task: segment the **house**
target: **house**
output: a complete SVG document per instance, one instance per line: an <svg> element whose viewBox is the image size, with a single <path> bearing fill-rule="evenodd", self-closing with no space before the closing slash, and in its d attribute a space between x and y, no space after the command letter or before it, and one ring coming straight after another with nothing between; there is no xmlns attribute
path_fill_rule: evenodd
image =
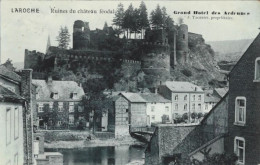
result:
<svg viewBox="0 0 260 165"><path fill-rule="evenodd" d="M16 165L23 164L24 160L24 145L23 147L24 139L23 119L24 105L25 99L6 88L1 85L0 86L0 125L2 132L0 138L0 147L1 145L0 153L0 157L1 161L5 164L14 164Z"/></svg>
<svg viewBox="0 0 260 165"><path fill-rule="evenodd" d="M154 133L149 142L145 151L145 164L150 165L159 165L157 164L167 165L172 162L183 164L189 164L191 158L195 158L202 161L203 157L200 152L202 149L212 147L211 153L222 153L224 150L224 136L227 132L227 118L228 110L227 112L228 102L228 94L226 94L217 104L203 119L200 123L164 124L166 125L159 124L153 125L155 129ZM207 146L204 145L207 144Z"/></svg>
<svg viewBox="0 0 260 165"><path fill-rule="evenodd" d="M207 90L205 91L205 95L204 102L205 100L204 107L204 114L209 112L220 100L222 97L220 98L217 96L213 95L213 90Z"/></svg>
<svg viewBox="0 0 260 165"><path fill-rule="evenodd" d="M260 73L260 33L258 35L231 71L229 75L229 91L228 122L228 135L225 139L225 151L228 153L236 153L238 156L238 165L256 165L260 164L260 122L258 119L260 115Z"/></svg>
<svg viewBox="0 0 260 165"><path fill-rule="evenodd" d="M47 162L45 161L38 164L37 160L39 152L39 144L38 142L39 138L36 131L33 127L33 123L35 123L35 115L36 103L35 104L36 91L35 87L32 83L32 69L27 69L23 70L16 73L11 70L9 70L4 66L0 64L0 130L2 130L0 138L0 157L1 163L8 165L34 164L43 165L62 165L64 161L61 161L62 154L55 152L48 153L44 151L43 144L43 140L41 143L41 153L48 155L48 160L52 160ZM58 157L55 155L59 155Z"/></svg>
<svg viewBox="0 0 260 165"><path fill-rule="evenodd" d="M204 101L204 91L198 86L188 82L176 81L167 81L166 80L165 85L160 85L157 92L167 99L171 100L172 104L172 110L174 118L178 118L177 117L186 113L190 116L193 112L199 113L203 113Z"/></svg>
<svg viewBox="0 0 260 165"><path fill-rule="evenodd" d="M125 136L129 136L129 128L138 127L144 127L147 125L146 106L146 100L141 97L138 93L133 93L123 92L113 98L114 109L114 112L110 113L109 112L108 121L108 130L111 131L115 133L115 137L117 138Z"/></svg>
<svg viewBox="0 0 260 165"><path fill-rule="evenodd" d="M151 123L170 123L173 121L172 118L172 114L171 101L167 99L166 99L160 95L155 93L141 93L140 96L146 100L146 108L147 122L147 126L151 126Z"/></svg>
<svg viewBox="0 0 260 165"><path fill-rule="evenodd" d="M224 97L224 95L228 92L228 88L215 88L213 91L213 95L216 97L220 98L220 99Z"/></svg>
<svg viewBox="0 0 260 165"><path fill-rule="evenodd" d="M139 93L123 92L113 98L114 106L114 113L109 113L108 120L108 130L114 132L115 132L115 137L128 136L130 131L136 128L140 128L149 126L153 123L171 123L172 121L171 101L164 98L160 95L156 93Z"/></svg>
<svg viewBox="0 0 260 165"><path fill-rule="evenodd" d="M0 125L2 132L0 138L0 159L2 163L9 165L13 164L17 165L24 164L33 164L35 160L33 154L33 110L34 106L33 101L33 94L34 90L32 84L31 85L32 70L23 70L18 74L8 69L4 66L0 64Z"/></svg>
<svg viewBox="0 0 260 165"><path fill-rule="evenodd" d="M158 140L151 140L146 151L146 159L147 164L154 161L161 163L178 162L185 164L195 159L201 161L207 158L205 154L208 151L210 155L218 153L224 154L230 158L234 153L238 159L236 164L241 165L256 165L260 164L260 122L258 118L260 114L259 108L260 104L259 100L260 96L260 53L260 34L259 34L231 71L229 75L229 90L225 95L193 130L189 131L182 140L182 141L172 148L162 147L158 147L161 140L165 146L170 145L177 141L175 137L180 136L181 132L175 133L171 140L167 141L157 137L169 132L168 130L157 135L156 132L152 138L153 139L160 139ZM157 156L153 161L151 155L158 155L162 150L166 150L166 154ZM156 131L160 129L157 126ZM171 132L169 136L173 136Z"/></svg>
<svg viewBox="0 0 260 165"><path fill-rule="evenodd" d="M83 107L79 105L80 102L84 93L83 88L73 81L58 81L54 80L50 77L46 80L36 80L31 81L37 86L36 91L37 114L38 122L38 127L48 129L48 128L59 129L66 128L75 127L77 122L80 118L85 117L83 110Z"/></svg>

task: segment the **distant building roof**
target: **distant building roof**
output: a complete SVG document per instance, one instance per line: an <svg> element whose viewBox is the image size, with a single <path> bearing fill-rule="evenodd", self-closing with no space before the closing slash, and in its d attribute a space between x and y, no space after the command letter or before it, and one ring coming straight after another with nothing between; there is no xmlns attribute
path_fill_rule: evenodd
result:
<svg viewBox="0 0 260 165"><path fill-rule="evenodd" d="M76 82L72 81L59 81L51 80L53 81L49 84L44 80L32 80L33 84L37 86L36 93L40 94L39 95L39 99L37 100L47 100L45 101L55 100L50 96L54 93L58 93L58 97L59 96L57 100L72 100L71 96L73 92L74 93L78 93L77 94L78 99L82 99L80 98L84 95L84 91L83 88L79 86Z"/></svg>
<svg viewBox="0 0 260 165"><path fill-rule="evenodd" d="M19 81L21 81L21 77L17 74L14 72L7 69L4 65L0 65L0 75L4 77L6 77L15 81L21 82Z"/></svg>
<svg viewBox="0 0 260 165"><path fill-rule="evenodd" d="M145 103L147 101L145 99L141 97L139 93L124 92L123 92L119 94L121 94L121 95L125 97L125 98L131 102L141 102Z"/></svg>
<svg viewBox="0 0 260 165"><path fill-rule="evenodd" d="M205 91L205 95L204 99L205 103L207 103L211 102L216 103L220 101L220 98L213 95L213 90L207 90Z"/></svg>
<svg viewBox="0 0 260 165"><path fill-rule="evenodd" d="M152 93L140 93L140 95L144 100L145 98L146 102L150 102L165 103L170 103L171 101L167 99L166 99L162 96L158 94Z"/></svg>
<svg viewBox="0 0 260 165"><path fill-rule="evenodd" d="M203 92L203 89L202 91L201 87L198 86L189 82L179 81L166 81L165 85L172 91L175 92Z"/></svg>
<svg viewBox="0 0 260 165"><path fill-rule="evenodd" d="M121 92L123 93L119 93L123 96L128 100L131 102L141 102L145 103L149 102L164 103L170 103L171 101L158 94L152 93L137 93L125 92ZM119 99L117 98L115 97L115 99Z"/></svg>
<svg viewBox="0 0 260 165"><path fill-rule="evenodd" d="M226 88L215 88L216 93L221 97L221 98L225 96L225 95L228 91L228 89Z"/></svg>
<svg viewBox="0 0 260 165"><path fill-rule="evenodd" d="M22 100L24 99L20 96L14 93L8 89L0 85L0 100L4 99L4 100L8 99L9 100Z"/></svg>

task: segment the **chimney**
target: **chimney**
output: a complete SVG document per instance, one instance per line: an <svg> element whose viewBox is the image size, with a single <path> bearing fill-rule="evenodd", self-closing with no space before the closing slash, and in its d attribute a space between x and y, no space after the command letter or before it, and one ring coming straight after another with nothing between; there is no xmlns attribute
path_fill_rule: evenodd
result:
<svg viewBox="0 0 260 165"><path fill-rule="evenodd" d="M32 103L32 69L23 69L21 73L21 88L20 86L21 92L21 96L26 99L25 106L25 107L23 111L23 125L24 147L24 164L33 164L33 120L33 109L36 107L32 108L33 104Z"/></svg>

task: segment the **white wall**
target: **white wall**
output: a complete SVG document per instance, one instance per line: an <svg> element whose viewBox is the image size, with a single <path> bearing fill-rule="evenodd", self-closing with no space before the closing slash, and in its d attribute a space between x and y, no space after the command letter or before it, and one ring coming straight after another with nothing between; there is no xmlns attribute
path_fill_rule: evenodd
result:
<svg viewBox="0 0 260 165"><path fill-rule="evenodd" d="M10 165L19 165L23 164L24 153L23 148L23 119L22 112L23 110L21 104L7 103L0 102L0 128L1 132L0 137L0 164L6 165L10 160ZM7 139L6 141L7 136L6 134L7 130L6 131L7 122L6 124L7 109L10 108L11 116L11 131L10 142L7 146ZM15 129L14 131L15 118L14 120L15 116L14 109L17 107L19 111L19 118L18 137L16 140L14 135ZM18 164L14 162L15 156L17 153L18 155Z"/></svg>
<svg viewBox="0 0 260 165"><path fill-rule="evenodd" d="M185 113L189 113L195 112L199 113L199 112L203 113L204 111L204 93L178 93L172 92L172 109L173 115L177 114L181 115ZM187 104L187 110L184 110L184 105ZM192 109L192 105L195 104L195 110ZM175 100L175 96L178 95L178 100ZM184 100L184 98L187 94L187 100ZM178 106L178 109L174 108L176 107L175 104L179 105ZM199 104L201 104L201 110L199 110ZM195 100L193 100L193 96L195 95ZM201 100L197 99L200 97L198 96L201 96Z"/></svg>
<svg viewBox="0 0 260 165"><path fill-rule="evenodd" d="M172 110L171 103L147 103L146 106L146 112L148 117L149 115L150 121L146 124L151 125L151 123L160 122L162 122L162 116L164 115L168 115L169 117L169 119L172 123ZM168 106L169 108L168 112L165 107ZM154 106L154 110L152 113L152 106ZM152 116L156 117L155 118L153 121Z"/></svg>

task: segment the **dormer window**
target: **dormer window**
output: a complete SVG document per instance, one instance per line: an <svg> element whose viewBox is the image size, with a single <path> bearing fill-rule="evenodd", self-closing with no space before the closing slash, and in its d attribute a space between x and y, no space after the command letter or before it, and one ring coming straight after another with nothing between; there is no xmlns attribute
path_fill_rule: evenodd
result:
<svg viewBox="0 0 260 165"><path fill-rule="evenodd" d="M58 93L56 92L57 93L53 93L53 99L58 99L59 97Z"/></svg>
<svg viewBox="0 0 260 165"><path fill-rule="evenodd" d="M253 79L260 81L260 57L258 57L257 59L256 57L255 64L255 78Z"/></svg>
<svg viewBox="0 0 260 165"><path fill-rule="evenodd" d="M77 93L72 93L72 99L77 99L78 97L77 98Z"/></svg>

